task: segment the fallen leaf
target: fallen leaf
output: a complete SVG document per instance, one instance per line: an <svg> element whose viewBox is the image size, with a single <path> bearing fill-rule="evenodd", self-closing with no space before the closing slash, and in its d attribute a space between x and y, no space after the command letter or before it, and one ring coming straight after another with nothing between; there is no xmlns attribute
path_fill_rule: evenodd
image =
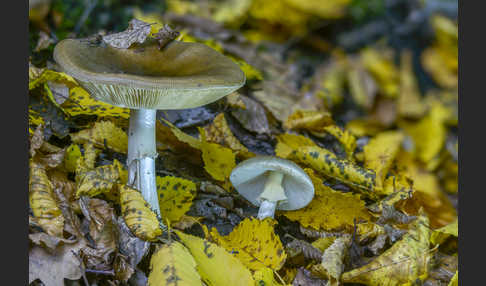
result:
<svg viewBox="0 0 486 286"><path fill-rule="evenodd" d="M253 275L253 277L255 281L255 285L276 286L282 286L282 284L276 281L274 277L273 270L270 268L263 268L256 270Z"/></svg>
<svg viewBox="0 0 486 286"><path fill-rule="evenodd" d="M104 149L105 146L117 152L126 154L128 149L128 137L125 131L118 127L110 121L99 121L101 122L96 122L92 128L79 131L80 132L71 135L71 139L73 143L82 144L88 142L94 144L96 147Z"/></svg>
<svg viewBox="0 0 486 286"><path fill-rule="evenodd" d="M162 177L156 176L157 191L159 199L159 205L162 218L171 222L171 224L179 221L190 208L197 191L195 183L186 179L169 176Z"/></svg>
<svg viewBox="0 0 486 286"><path fill-rule="evenodd" d="M323 184L322 180L314 174L313 170L306 169L314 185L315 193L313 200L305 207L298 210L281 212L283 215L292 220L297 221L304 227L311 227L316 230L336 230L351 229L354 224L354 220L364 219L366 220L370 218L365 206L365 202L361 200L359 195L335 191Z"/></svg>
<svg viewBox="0 0 486 286"><path fill-rule="evenodd" d="M455 221L445 226L433 231L430 238L430 242L435 245L440 244L445 241L448 237L453 236L458 237L458 220L456 219Z"/></svg>
<svg viewBox="0 0 486 286"><path fill-rule="evenodd" d="M345 283L360 283L372 286L377 285L385 286L392 285L401 285L408 282L414 282L416 279L426 277L433 253L429 248L430 229L428 225L429 219L425 216L420 216L413 224L408 233L399 241L381 255L368 264L360 268L343 273L341 280Z"/></svg>
<svg viewBox="0 0 486 286"><path fill-rule="evenodd" d="M286 120L283 125L286 129L304 129L314 131L322 131L324 127L325 127L333 123L330 112L321 111L305 110L295 110Z"/></svg>
<svg viewBox="0 0 486 286"><path fill-rule="evenodd" d="M120 195L120 203L123 217L127 225L131 232L142 240L151 241L155 240L158 236L162 235L162 230L155 212L151 210L149 205L143 198L141 194L138 190L129 187L125 185L119 185Z"/></svg>
<svg viewBox="0 0 486 286"><path fill-rule="evenodd" d="M103 41L107 44L113 47L120 49L127 49L134 43L140 43L140 44L144 42L151 31L151 24L142 21L137 19L130 20L128 28L125 31L104 36L103 37Z"/></svg>
<svg viewBox="0 0 486 286"><path fill-rule="evenodd" d="M224 116L224 113L220 113L220 114L216 116L211 124L205 127L205 132L206 138L208 142L212 142L227 147L236 152L244 158L248 158L253 156L245 146L241 144L239 140L234 136Z"/></svg>
<svg viewBox="0 0 486 286"><path fill-rule="evenodd" d="M206 139L204 130L200 128L201 140L202 158L204 162L204 169L215 179L219 181L227 181L231 172L236 165L235 156L231 149L222 146L218 144L208 142Z"/></svg>
<svg viewBox="0 0 486 286"><path fill-rule="evenodd" d="M197 263L197 269L203 280L206 284L216 286L235 285L254 286L254 281L250 271L236 258L234 257L223 248L217 245L195 236L189 235L179 231L175 230L175 232L180 238L182 242L189 250Z"/></svg>
<svg viewBox="0 0 486 286"><path fill-rule="evenodd" d="M229 235L222 237L214 227L211 231L211 236L215 242L229 251L234 253L234 256L238 258L245 266L252 270L258 270L267 267L274 270L279 270L285 262L286 255L279 237L275 235L274 228L276 221L269 219L262 220L246 218L237 225Z"/></svg>
<svg viewBox="0 0 486 286"><path fill-rule="evenodd" d="M80 87L73 87L69 92L69 99L65 101L62 105L64 111L71 116L86 115L95 115L99 117L118 117L128 119L130 115L130 110L127 108L123 108L111 105L95 99L84 89Z"/></svg>
<svg viewBox="0 0 486 286"><path fill-rule="evenodd" d="M180 285L182 286L203 285L201 278L196 269L196 262L189 251L180 243L175 241L168 244L166 244L161 247L152 255L150 263L150 273L148 277L148 285Z"/></svg>
<svg viewBox="0 0 486 286"><path fill-rule="evenodd" d="M333 243L328 247L325 250L322 256L321 263L313 267L313 271L318 273L325 278L329 279L329 285L339 285L340 278L345 266L344 260L348 252L348 250L351 244L351 235L347 235L342 237L335 239Z"/></svg>

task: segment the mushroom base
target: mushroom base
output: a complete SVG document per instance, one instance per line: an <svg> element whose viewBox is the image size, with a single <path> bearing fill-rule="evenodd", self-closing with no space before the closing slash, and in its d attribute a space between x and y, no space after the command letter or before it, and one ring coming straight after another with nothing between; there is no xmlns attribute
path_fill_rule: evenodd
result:
<svg viewBox="0 0 486 286"><path fill-rule="evenodd" d="M128 184L139 190L144 198L150 206L153 211L160 217L160 211L156 185L155 160L157 156L156 147L155 131L156 117L156 110L140 109L132 109L130 112L127 165L128 167Z"/></svg>

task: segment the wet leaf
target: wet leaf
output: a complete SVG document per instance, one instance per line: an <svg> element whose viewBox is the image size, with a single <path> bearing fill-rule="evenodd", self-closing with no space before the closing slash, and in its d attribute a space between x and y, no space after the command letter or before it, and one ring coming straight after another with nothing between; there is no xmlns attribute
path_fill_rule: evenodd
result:
<svg viewBox="0 0 486 286"><path fill-rule="evenodd" d="M315 190L315 195L312 201L305 207L299 210L282 212L283 215L292 220L298 221L303 227L311 227L316 230L336 230L351 229L354 224L354 220L364 219L366 220L370 218L364 203L359 196L351 193L342 193L331 189L323 184L322 180L314 174L312 170L306 169L306 170L313 182Z"/></svg>
<svg viewBox="0 0 486 286"><path fill-rule="evenodd" d="M162 177L157 176L156 179L158 196L161 215L164 220L168 220L172 223L178 222L190 208L197 191L195 183L186 179L168 176Z"/></svg>
<svg viewBox="0 0 486 286"><path fill-rule="evenodd" d="M217 286L232 285L239 286L237 285L253 286L254 282L253 278L249 270L236 258L229 253L223 248L215 244L201 238L186 234L176 230L175 232L180 238L182 242L189 250L196 261L198 271L203 281L209 285Z"/></svg>
<svg viewBox="0 0 486 286"><path fill-rule="evenodd" d="M258 270L267 267L274 270L279 270L283 265L286 259L286 255L279 237L274 232L274 226L277 222L270 219L260 220L247 218L238 224L228 236L221 236L214 227L210 233L215 242L234 254L245 266L252 270Z"/></svg>
<svg viewBox="0 0 486 286"><path fill-rule="evenodd" d="M120 192L120 203L123 217L128 227L133 234L143 240L152 241L163 233L156 215L150 208L149 204L144 200L141 194L138 190L129 187L125 185L118 185Z"/></svg>
<svg viewBox="0 0 486 286"><path fill-rule="evenodd" d="M136 19L130 20L128 28L125 31L109 35L103 36L103 41L107 44L115 48L122 49L127 49L134 43L143 43L151 31L151 23L146 23L140 20Z"/></svg>
<svg viewBox="0 0 486 286"><path fill-rule="evenodd" d="M155 252L152 257L150 263L150 273L148 277L148 285L152 286L155 285L178 285L182 286L203 285L200 276L196 269L196 262L189 251L180 242L172 242L169 244L164 245Z"/></svg>

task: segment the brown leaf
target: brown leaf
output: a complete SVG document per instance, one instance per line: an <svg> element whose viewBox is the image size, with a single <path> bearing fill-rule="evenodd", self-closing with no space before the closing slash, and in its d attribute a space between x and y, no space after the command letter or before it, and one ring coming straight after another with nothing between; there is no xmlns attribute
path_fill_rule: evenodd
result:
<svg viewBox="0 0 486 286"><path fill-rule="evenodd" d="M115 278L124 282L128 281L128 279L132 276L135 271L133 267L129 264L126 257L120 254L118 254L115 258L113 265L113 268L115 272Z"/></svg>
<svg viewBox="0 0 486 286"><path fill-rule="evenodd" d="M239 95L239 97L243 103L246 108L244 109L239 108L232 111L232 115L241 123L244 128L250 131L260 134L270 134L270 129L267 117L264 109L261 104L254 100L250 98L243 95Z"/></svg>
<svg viewBox="0 0 486 286"><path fill-rule="evenodd" d="M58 248L52 253L48 252L45 248L38 246L32 247L29 252L29 283L39 278L45 285L54 286L64 286L64 279L75 280L81 278L82 274L80 262L76 256L76 253L85 246L85 240L80 240L73 244L65 244Z"/></svg>
<svg viewBox="0 0 486 286"><path fill-rule="evenodd" d="M159 49L163 48L169 43L175 39L180 35L180 32L174 30L167 24L165 24L157 33L152 36L158 40L159 44Z"/></svg>
<svg viewBox="0 0 486 286"><path fill-rule="evenodd" d="M31 242L44 248L51 251L64 244L71 244L76 242L76 240L71 240L57 237L51 236L43 232L37 232L39 233L29 234L29 238Z"/></svg>
<svg viewBox="0 0 486 286"><path fill-rule="evenodd" d="M128 258L129 264L134 268L142 259L147 253L150 247L150 243L142 240L132 234L125 222L123 217L119 216L117 220L117 224L119 233L119 241L118 239L119 252Z"/></svg>
<svg viewBox="0 0 486 286"><path fill-rule="evenodd" d="M134 42L142 43L145 41L151 30L151 24L142 21L137 19L132 19L129 23L128 27L125 31L109 35L103 36L103 41L107 44L113 47L121 49L128 49Z"/></svg>

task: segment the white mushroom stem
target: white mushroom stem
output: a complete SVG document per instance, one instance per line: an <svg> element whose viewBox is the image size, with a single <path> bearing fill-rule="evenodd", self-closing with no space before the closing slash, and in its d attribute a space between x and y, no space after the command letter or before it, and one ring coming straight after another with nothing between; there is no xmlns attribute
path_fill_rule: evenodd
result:
<svg viewBox="0 0 486 286"><path fill-rule="evenodd" d="M156 110L146 109L131 109L129 126L127 166L128 166L128 183L132 185L136 189L140 190L143 197L147 202L155 213L160 217L160 209L157 195L155 165L155 158L157 157L155 133L156 115Z"/></svg>
<svg viewBox="0 0 486 286"><path fill-rule="evenodd" d="M267 179L265 183L264 189L259 198L261 202L257 218L262 219L269 217L273 218L278 203L287 200L284 190L282 186L282 182L285 175L277 171L270 171Z"/></svg>

